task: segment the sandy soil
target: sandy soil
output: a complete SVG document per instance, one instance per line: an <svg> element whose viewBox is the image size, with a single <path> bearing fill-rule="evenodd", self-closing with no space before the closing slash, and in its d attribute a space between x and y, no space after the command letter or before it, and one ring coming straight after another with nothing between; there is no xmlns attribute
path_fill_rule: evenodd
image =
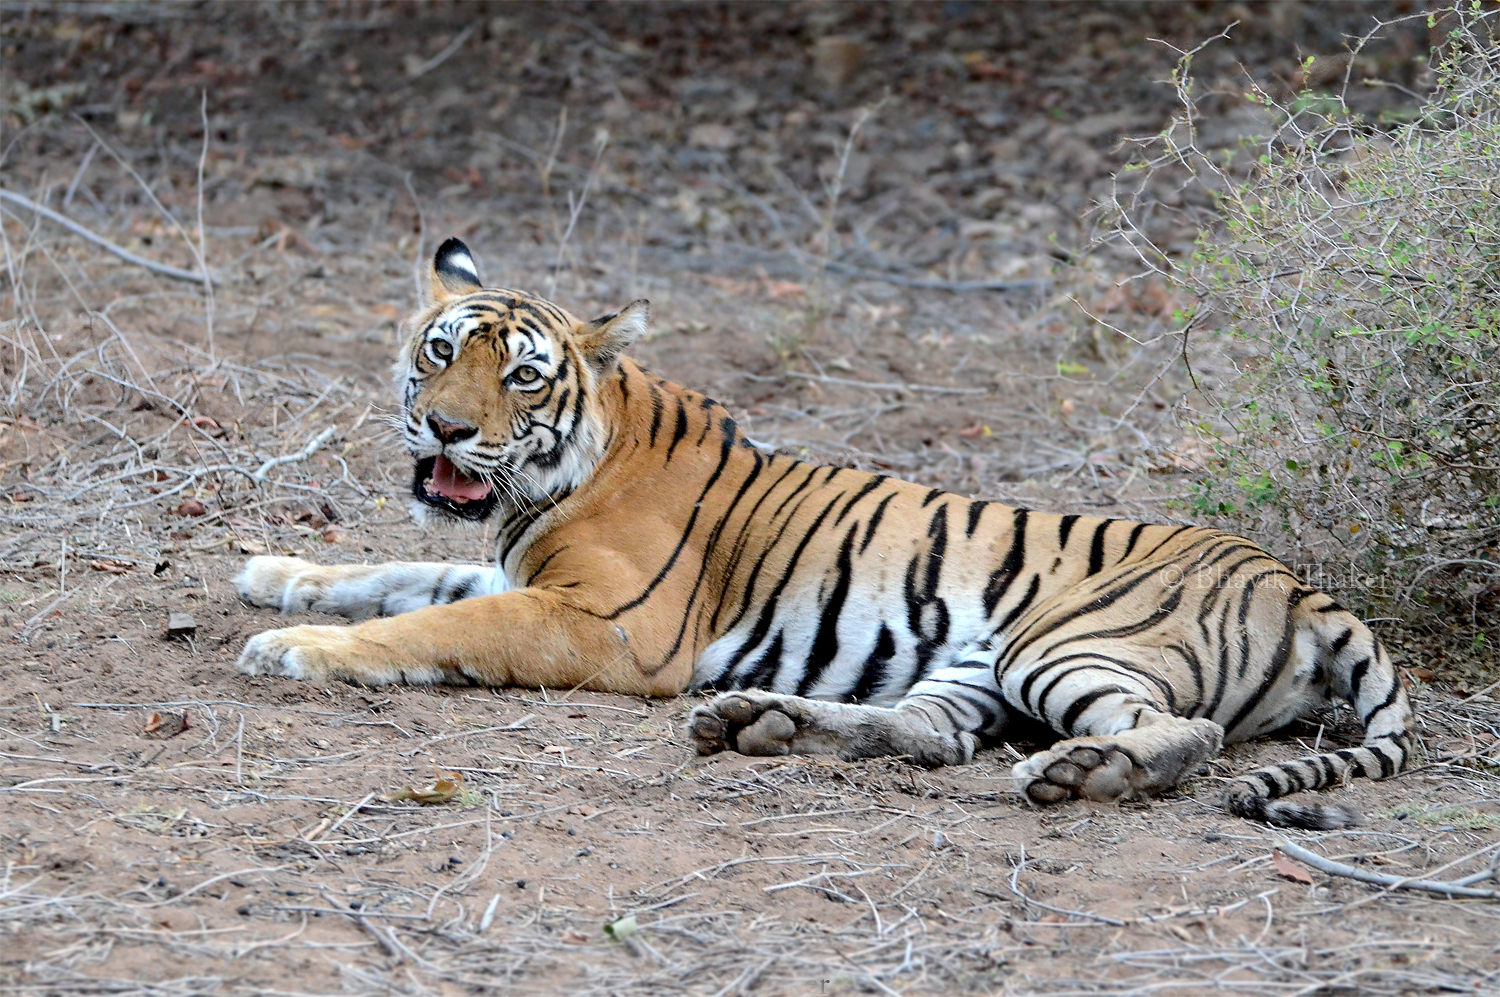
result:
<svg viewBox="0 0 1500 997"><path fill-rule="evenodd" d="M0 341L0 989L8 993L1069 994L1500 993L1497 903L1377 889L1285 857L1280 839L1367 872L1446 879L1480 876L1500 850L1496 698L1411 658L1426 761L1412 774L1328 793L1369 816L1354 832L1280 834L1227 817L1216 804L1223 776L1358 733L1335 716L1235 749L1170 798L1116 807L1027 808L1007 775L1026 745L1000 746L961 769L927 771L898 762L691 756L679 724L692 703L545 691L329 687L237 675L232 664L245 638L285 621L239 604L229 581L248 555L271 550L329 561L486 558L479 531L420 532L403 511L410 466L390 431L386 371L412 291L413 254L454 232L476 249L488 280L535 288L583 314L650 296L658 321L641 359L726 401L756 438L995 498L1164 521L1185 518L1196 456L1178 428L1192 401L1171 331L1175 300L1106 251L1079 255L1125 134L1151 132L1169 117L1171 53L1242 17L1233 47L1205 51L1198 69L1217 85L1239 70L1293 87L1302 55L1336 56L1339 33L1395 5L917 6L4 6L4 186L147 258L192 270L199 245L219 280L214 293L128 265L11 202L0 204L8 268ZM1420 37L1375 47L1367 71L1417 86ZM1225 95L1212 122L1226 148L1259 126L1254 112ZM1187 240L1192 230L1164 192L1158 237ZM193 629L169 634L171 613L191 613Z"/></svg>

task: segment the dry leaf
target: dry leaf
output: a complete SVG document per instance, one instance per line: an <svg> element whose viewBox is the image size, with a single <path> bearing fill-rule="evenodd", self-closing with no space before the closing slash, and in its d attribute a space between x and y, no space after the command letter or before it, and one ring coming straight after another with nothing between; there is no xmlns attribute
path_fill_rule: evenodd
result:
<svg viewBox="0 0 1500 997"><path fill-rule="evenodd" d="M131 570L133 566L132 564L107 559L103 560L95 560L90 563L93 570L103 572L119 575L125 574Z"/></svg>
<svg viewBox="0 0 1500 997"><path fill-rule="evenodd" d="M414 789L409 786L399 788L385 798L389 802L414 801L422 805L436 805L450 802L458 796L462 789L462 775L456 771L436 780L432 786L421 789Z"/></svg>
<svg viewBox="0 0 1500 997"><path fill-rule="evenodd" d="M1301 866L1286 857L1278 850L1273 850L1273 863L1277 873L1286 879L1305 884L1311 885L1314 881L1311 875Z"/></svg>
<svg viewBox="0 0 1500 997"><path fill-rule="evenodd" d="M190 499L180 504L175 511L178 516L195 517L206 515L207 510L204 504L198 500Z"/></svg>
<svg viewBox="0 0 1500 997"><path fill-rule="evenodd" d="M177 736L187 730L190 726L188 713L159 713L153 712L148 718L147 722L141 732L145 735L159 739L165 739Z"/></svg>

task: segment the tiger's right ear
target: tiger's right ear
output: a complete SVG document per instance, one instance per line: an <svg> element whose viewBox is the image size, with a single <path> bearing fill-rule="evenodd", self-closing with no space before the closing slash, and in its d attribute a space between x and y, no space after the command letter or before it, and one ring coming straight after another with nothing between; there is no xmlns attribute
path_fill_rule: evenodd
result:
<svg viewBox="0 0 1500 997"><path fill-rule="evenodd" d="M456 238L449 238L439 246L428 269L425 291L425 305L442 305L481 289L481 284L474 258L466 245Z"/></svg>

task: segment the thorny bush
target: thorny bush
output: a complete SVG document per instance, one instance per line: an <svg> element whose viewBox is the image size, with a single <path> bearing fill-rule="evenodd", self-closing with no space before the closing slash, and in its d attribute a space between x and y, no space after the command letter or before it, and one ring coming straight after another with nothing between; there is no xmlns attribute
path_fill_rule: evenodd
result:
<svg viewBox="0 0 1500 997"><path fill-rule="evenodd" d="M1185 108L1171 127L1147 144L1137 176L1171 175L1210 194L1213 207L1190 259L1173 261L1152 245L1136 222L1146 205L1126 173L1119 178L1114 229L1154 269L1197 297L1198 307L1181 334L1194 336L1185 358L1212 352L1231 358L1225 377L1199 381L1212 415L1192 418L1213 453L1193 489L1193 515L1215 519L1263 544L1315 582L1368 613L1394 614L1482 652L1500 624L1500 100L1500 17L1475 5L1427 16L1434 41L1432 91L1410 114L1373 122L1350 112L1343 95L1305 91L1284 101L1253 85L1242 97L1265 111L1268 136L1237 153L1200 148L1197 108L1185 54L1175 80ZM1357 66L1360 44L1345 63Z"/></svg>

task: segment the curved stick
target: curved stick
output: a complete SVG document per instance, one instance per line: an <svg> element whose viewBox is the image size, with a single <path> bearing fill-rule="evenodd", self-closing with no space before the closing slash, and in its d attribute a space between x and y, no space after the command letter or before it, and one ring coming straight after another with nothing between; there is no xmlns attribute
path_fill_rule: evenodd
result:
<svg viewBox="0 0 1500 997"><path fill-rule="evenodd" d="M179 269L141 257L103 238L63 215L14 192L0 188L0 200L9 201L29 210L67 229L77 235L124 260L163 276L198 284L217 283L211 275Z"/></svg>

